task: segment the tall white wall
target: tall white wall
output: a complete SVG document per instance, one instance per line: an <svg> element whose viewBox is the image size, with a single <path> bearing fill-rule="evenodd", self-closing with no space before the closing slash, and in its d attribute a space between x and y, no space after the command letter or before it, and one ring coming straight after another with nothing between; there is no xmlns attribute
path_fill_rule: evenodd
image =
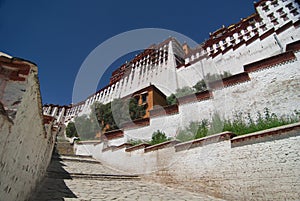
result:
<svg viewBox="0 0 300 201"><path fill-rule="evenodd" d="M205 58L187 67L183 67L177 70L178 77L179 83L179 88L186 86L192 87L199 81L204 78L202 77L208 73L213 74L221 74L225 71L229 72L232 74L236 74L240 73L244 71L243 66L246 64L266 58L281 53L281 49L274 37L275 34L284 50L287 44L300 40L300 34L299 29L293 26L278 35L275 33L266 38L263 40L258 39L246 46L246 43L237 49L235 51L231 50L224 54L225 55L220 54L214 58L210 57L209 58Z"/></svg>
<svg viewBox="0 0 300 201"><path fill-rule="evenodd" d="M17 100L21 101L17 105L15 118L8 117L5 110L11 109L10 105L6 105L6 101L0 98L0 179L0 199L7 201L26 200L38 183L43 177L50 161L53 148L55 141L55 134L52 133L52 124L49 124L44 127L44 121L42 113L42 108L39 85L37 78L37 67L30 64L31 65L29 74L25 81L9 81L6 87L5 95L13 100ZM21 93L13 93L17 85L25 90ZM25 61L22 65L28 65ZM14 84L10 87L10 82ZM2 108L2 103L4 104L4 108Z"/></svg>
<svg viewBox="0 0 300 201"><path fill-rule="evenodd" d="M211 120L213 114L216 112L221 115L224 119L233 119L236 114L243 113L242 117L247 117L248 112L255 120L257 116L258 111L263 114L265 107L279 116L286 115L291 115L296 110L300 110L300 91L298 90L300 87L300 61L299 63L300 52L295 53L297 59L293 61L275 66L255 72L249 73L250 81L212 91L213 99L185 104L179 106L179 113L177 114L150 118L150 125L148 126L139 128L124 130L124 142L128 139L151 139L153 132L160 130L165 132L168 136L173 137L176 135L179 129L189 125L190 121L200 121L204 119Z"/></svg>

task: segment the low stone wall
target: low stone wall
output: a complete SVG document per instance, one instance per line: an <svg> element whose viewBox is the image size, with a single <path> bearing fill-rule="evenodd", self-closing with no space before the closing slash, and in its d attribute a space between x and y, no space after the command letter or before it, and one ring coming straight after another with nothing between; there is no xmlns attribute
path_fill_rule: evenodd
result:
<svg viewBox="0 0 300 201"><path fill-rule="evenodd" d="M71 142L58 142L56 145L56 149L58 154L67 155L74 155L75 153L74 154L74 149L72 144L69 143Z"/></svg>
<svg viewBox="0 0 300 201"><path fill-rule="evenodd" d="M299 153L300 133L300 123L289 125L258 132L247 135L235 137L234 133L226 132L183 143L172 142L160 144L155 146L144 145L117 149L112 149L102 152L103 144L94 145L90 152L94 158L101 160L105 164L126 172L142 174L147 178L155 181L178 187L182 187L194 191L207 193L214 196L229 200L298 200L300 191L300 157ZM91 147L87 146L84 148L88 149ZM77 152L77 154L85 154L83 153Z"/></svg>
<svg viewBox="0 0 300 201"><path fill-rule="evenodd" d="M32 63L18 59L0 56L0 78L2 82L6 82L5 87L1 89L0 98L0 179L0 199L7 201L22 201L27 199L32 191L43 177L50 161L53 148L55 141L55 132L53 132L53 117L42 116L42 107L40 95L39 83L37 77L37 67Z"/></svg>

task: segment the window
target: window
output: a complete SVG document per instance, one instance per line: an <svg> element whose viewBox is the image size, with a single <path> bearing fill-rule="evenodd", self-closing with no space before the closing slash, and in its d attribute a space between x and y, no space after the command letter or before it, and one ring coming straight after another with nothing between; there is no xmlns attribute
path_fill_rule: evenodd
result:
<svg viewBox="0 0 300 201"><path fill-rule="evenodd" d="M296 9L291 13L295 16L299 14L299 13Z"/></svg>
<svg viewBox="0 0 300 201"><path fill-rule="evenodd" d="M289 10L290 10L294 9L294 5L293 7L292 3L291 3L286 6Z"/></svg>
<svg viewBox="0 0 300 201"><path fill-rule="evenodd" d="M275 7L277 7L279 5L277 0L274 0L271 4Z"/></svg>
<svg viewBox="0 0 300 201"><path fill-rule="evenodd" d="M271 22L275 25L278 25L280 23L276 20L275 20Z"/></svg>
<svg viewBox="0 0 300 201"><path fill-rule="evenodd" d="M147 103L147 101L148 93L144 93L143 95L142 93L142 104Z"/></svg>

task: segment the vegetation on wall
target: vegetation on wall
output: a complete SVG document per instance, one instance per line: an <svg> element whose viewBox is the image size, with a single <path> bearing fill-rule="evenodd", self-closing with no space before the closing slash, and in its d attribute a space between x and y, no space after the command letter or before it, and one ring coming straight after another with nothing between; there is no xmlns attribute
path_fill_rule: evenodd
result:
<svg viewBox="0 0 300 201"><path fill-rule="evenodd" d="M130 146L133 146L145 143L150 143L147 141L138 139L138 140L131 139L128 141L126 142L132 145Z"/></svg>
<svg viewBox="0 0 300 201"><path fill-rule="evenodd" d="M76 129L75 124L74 122L69 122L66 128L66 136L70 138L74 137L78 137L78 134Z"/></svg>
<svg viewBox="0 0 300 201"><path fill-rule="evenodd" d="M127 99L116 99L111 102L104 104L98 102L94 103L91 107L92 111L91 115L95 116L96 117L98 122L102 129L103 130L107 131L117 129L124 123L129 121L134 120L141 118L145 115L146 111L144 106L138 104L138 100L134 98L131 98Z"/></svg>
<svg viewBox="0 0 300 201"><path fill-rule="evenodd" d="M209 73L204 76L204 78L199 81L192 87L185 86L185 87L177 89L175 93L176 94L171 94L171 95L167 97L167 105L170 105L177 104L177 98L178 98L192 94L199 92L205 91L209 89L209 88L206 83L212 82L218 80L231 76L231 75L229 72L225 71L221 74L211 74Z"/></svg>
<svg viewBox="0 0 300 201"><path fill-rule="evenodd" d="M152 138L150 142L148 143L152 145L153 145L168 141L169 140L171 139L167 137L165 133L159 130L158 130L152 134Z"/></svg>
<svg viewBox="0 0 300 201"><path fill-rule="evenodd" d="M300 121L300 112L295 110L291 115L286 115L279 117L274 113L271 113L269 109L265 107L263 114L257 112L257 119L252 118L250 114L244 115L241 113L236 114L233 120L223 120L218 113L214 113L212 117L211 121L204 119L200 122L195 121L191 122L187 127L180 129L175 137L178 141L184 142L205 137L211 135L227 131L240 135L251 133L258 131L298 122ZM128 143L135 145L146 143L153 145L168 141L172 138L168 138L164 132L158 130L153 133L151 141L139 140L129 140Z"/></svg>
<svg viewBox="0 0 300 201"><path fill-rule="evenodd" d="M195 139L201 138L207 136L208 132L208 122L207 120L203 120L200 122L190 122L189 126L185 127L184 129L180 129L176 137L178 140L183 142L188 141Z"/></svg>
<svg viewBox="0 0 300 201"><path fill-rule="evenodd" d="M257 118L258 119L254 120L249 113L247 117L243 117L242 113L237 114L234 119L235 120L229 121L231 120L225 120L224 122L224 126L223 130L226 131L230 131L238 135L241 135L250 133L263 130L280 126L294 123L299 122L300 118L300 112L295 110L291 115L289 115L278 117L275 113L271 113L268 108L265 108L263 114L259 112L257 112Z"/></svg>
<svg viewBox="0 0 300 201"><path fill-rule="evenodd" d="M178 134L177 134L176 138L182 142L200 138L210 135L215 134L226 131L229 131L239 135L247 134L276 127L293 123L299 122L300 118L300 112L294 110L293 114L280 117L278 117L275 113L271 113L268 108L265 108L263 114L257 111L257 117L255 121L250 114L244 115L241 113L236 114L233 120L223 120L218 113L213 114L210 124L207 120L203 120L200 122L191 122L189 126L179 130Z"/></svg>
<svg viewBox="0 0 300 201"><path fill-rule="evenodd" d="M95 119L86 115L81 115L83 116L76 117L75 120L76 129L81 140L87 140L94 139L97 133L101 131L101 128Z"/></svg>
<svg viewBox="0 0 300 201"><path fill-rule="evenodd" d="M91 106L91 111L90 115L85 115L79 116L75 118L75 123L71 122L68 124L67 131L67 137L72 136L79 135L82 140L94 139L97 133L101 133L119 128L119 126L126 122L140 118L144 116L146 112L145 107L139 105L137 99L133 98L127 99L116 99L111 102L104 104L96 102ZM76 128L74 127L76 123Z"/></svg>

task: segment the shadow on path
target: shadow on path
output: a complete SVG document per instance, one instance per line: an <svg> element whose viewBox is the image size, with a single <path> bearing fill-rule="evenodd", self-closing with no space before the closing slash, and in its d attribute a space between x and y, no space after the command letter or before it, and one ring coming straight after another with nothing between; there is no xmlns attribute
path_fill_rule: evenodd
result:
<svg viewBox="0 0 300 201"><path fill-rule="evenodd" d="M69 173L63 168L64 164L60 162L62 161L56 151L54 151L52 157L51 161L47 169L47 172L44 179L43 180L36 189L29 200L30 201L53 201L64 200L64 198L77 198L77 196L69 189L64 181L64 179L72 179Z"/></svg>

